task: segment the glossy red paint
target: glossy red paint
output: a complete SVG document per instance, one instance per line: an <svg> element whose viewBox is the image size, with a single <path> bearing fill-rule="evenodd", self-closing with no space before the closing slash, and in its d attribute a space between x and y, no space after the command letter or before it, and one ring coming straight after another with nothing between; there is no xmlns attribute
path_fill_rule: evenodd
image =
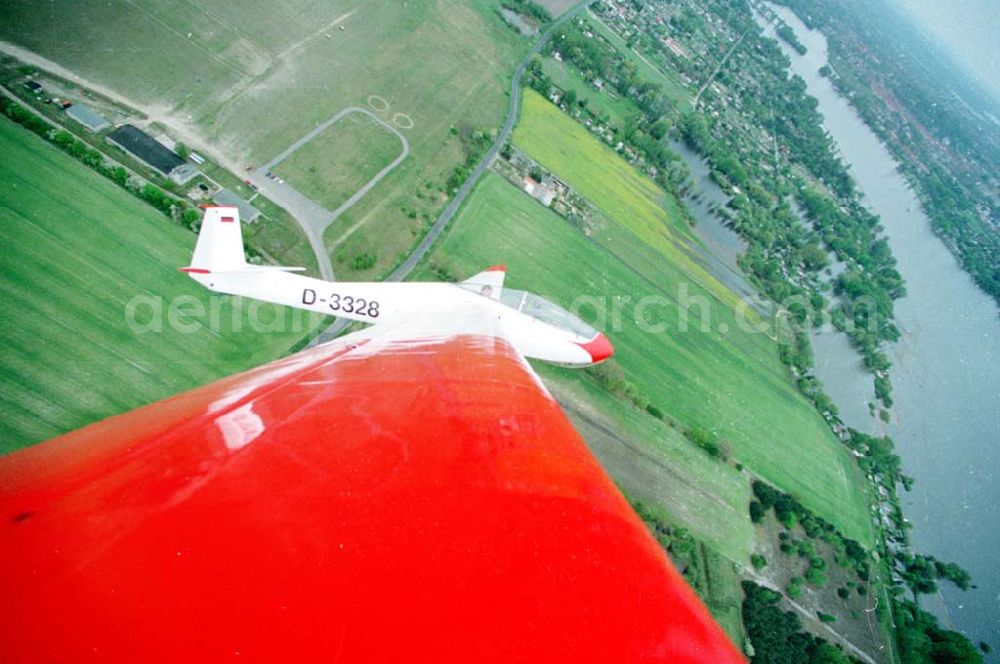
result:
<svg viewBox="0 0 1000 664"><path fill-rule="evenodd" d="M4 661L167 661L236 658L242 660L364 662L651 661L724 664L742 661L515 350L501 340L474 335L420 343L369 342L321 347L108 420L0 459L0 652Z"/></svg>
<svg viewBox="0 0 1000 664"><path fill-rule="evenodd" d="M602 333L598 333L593 340L584 344L576 344L589 353L594 363L602 361L610 357L614 354L614 349L608 338Z"/></svg>

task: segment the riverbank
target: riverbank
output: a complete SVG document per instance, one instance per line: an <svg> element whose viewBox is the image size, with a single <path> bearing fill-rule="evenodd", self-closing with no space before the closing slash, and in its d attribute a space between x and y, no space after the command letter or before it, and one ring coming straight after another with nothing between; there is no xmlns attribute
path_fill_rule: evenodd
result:
<svg viewBox="0 0 1000 664"><path fill-rule="evenodd" d="M945 586L934 609L945 626L961 629L974 641L993 639L1000 629L1000 581L995 573L1000 563L1000 535L988 525L1000 522L1000 482L992 470L1000 461L1000 425L995 414L1000 411L1000 327L994 302L979 290L932 231L931 225L889 151L818 70L826 63L827 45L822 34L809 30L789 9L773 7L809 49L804 56L785 48L794 72L804 79L808 92L818 100L826 127L864 194L863 202L881 218L909 293L896 304L896 319L902 334L899 342L889 349L895 389L891 418L883 424L868 417L867 424L892 437L902 458L904 472L917 480L912 492L904 495L903 506L913 525L909 538L919 551L956 562L971 572L977 587L966 594ZM843 373L844 357L834 362L816 362L827 390L838 404L857 400L855 379ZM854 409L851 414L853 426L862 426L865 418Z"/></svg>

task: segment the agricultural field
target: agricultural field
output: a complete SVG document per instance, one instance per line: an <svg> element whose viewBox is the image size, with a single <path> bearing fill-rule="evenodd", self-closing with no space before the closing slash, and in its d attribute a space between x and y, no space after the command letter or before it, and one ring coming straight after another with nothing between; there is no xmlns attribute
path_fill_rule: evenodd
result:
<svg viewBox="0 0 1000 664"><path fill-rule="evenodd" d="M276 306L253 306L239 299L213 296L176 269L188 264L196 237L134 197L5 118L0 120L0 239L4 244L0 265L3 274L0 321L0 453L7 452L279 357L322 319L280 314ZM171 302L178 326L170 325ZM133 325L129 325L130 301Z"/></svg>
<svg viewBox="0 0 1000 664"><path fill-rule="evenodd" d="M557 17L578 3L581 0L536 0L536 3L548 10L553 17Z"/></svg>
<svg viewBox="0 0 1000 664"><path fill-rule="evenodd" d="M235 171L265 163L318 124L351 105L367 108L400 129L411 145L411 156L328 229L325 238L337 269L349 277L351 260L360 252L378 256L370 276L386 272L409 250L445 201L437 195L456 166L466 160L459 137L451 133L452 127L496 130L504 121L510 77L531 43L499 18L499 0L471 3L438 0L404 3L392 0L314 2L303 0L274 3L261 0L193 3L176 0L140 0L129 3L57 0L41 6L28 0L15 0L0 4L0 37L32 50L86 78L119 93L166 126L184 128L183 140L194 149L227 159ZM348 149L363 154L369 147L356 139Z"/></svg>
<svg viewBox="0 0 1000 664"><path fill-rule="evenodd" d="M625 402L590 380L582 380L579 371L535 363L534 367L603 466L627 494L648 504L655 504L675 522L684 524L697 539L706 543L730 560L746 564L749 560L754 529L747 516L747 505L752 498L749 483L734 467L717 461L695 446L678 430Z"/></svg>
<svg viewBox="0 0 1000 664"><path fill-rule="evenodd" d="M521 121L514 135L516 145L558 175L605 213L607 222L592 233L591 240L646 280L646 285L625 286L599 291L613 297L629 297L636 303L650 285L670 301L660 321L670 328L654 333L633 328L638 334L619 348L619 361L652 402L689 427L701 427L733 445L737 458L756 474L796 496L817 513L840 526L845 535L870 544L872 536L860 470L810 403L797 391L779 360L771 334L758 318L733 315L747 310L734 292L708 273L692 252L694 240L681 220L676 201L578 124L539 95L528 91L524 97ZM622 335L642 317L646 331L656 316L644 311L642 316L623 317ZM688 313L688 331L681 331L681 311ZM701 293L706 307L693 304ZM747 321L761 324L755 333Z"/></svg>
<svg viewBox="0 0 1000 664"><path fill-rule="evenodd" d="M848 536L869 544L872 538L857 468L813 408L793 387L769 337L740 330L732 309L696 283L623 224L610 221L590 238L494 174L488 174L467 202L447 237L437 248L425 270L444 269L457 276L470 275L489 264L507 263L509 286L536 291L568 307L580 296L589 296L608 310L604 320L595 320L593 307L578 310L607 331L618 352L614 360L640 392L681 427L701 427L732 447L735 457L751 472L798 496L803 503L836 525ZM726 513L729 507L675 515L697 531L718 529L719 535L708 540L731 556L745 546L747 536ZM686 282L690 297L700 297L711 311L711 331L679 330L677 287ZM648 447L665 436L658 419L638 412L631 420L647 431L635 438ZM588 410L603 412L630 406L602 403L592 396ZM658 303L639 314L634 304L649 296ZM698 483L712 471L683 470ZM587 373L564 374L567 380L590 381ZM738 502L731 493L722 502L734 505ZM704 464L720 464L704 454ZM691 327L698 328L696 305ZM623 313L617 322L613 313L616 308ZM606 175L617 170L609 163ZM728 332L718 332L723 323Z"/></svg>
<svg viewBox="0 0 1000 664"><path fill-rule="evenodd" d="M401 155L403 147L397 136L367 115L360 113L351 113L326 129L275 167L273 172L287 181L301 193L330 210L335 210L353 194ZM365 146L364 150L355 149L359 145Z"/></svg>
<svg viewBox="0 0 1000 664"><path fill-rule="evenodd" d="M676 200L669 196L653 181L635 169L610 148L534 90L524 90L522 119L514 131L514 142L542 166L556 174L613 220L624 225L646 244L655 249L692 279L731 306L737 305L735 295L707 272L690 248L693 236L682 215Z"/></svg>

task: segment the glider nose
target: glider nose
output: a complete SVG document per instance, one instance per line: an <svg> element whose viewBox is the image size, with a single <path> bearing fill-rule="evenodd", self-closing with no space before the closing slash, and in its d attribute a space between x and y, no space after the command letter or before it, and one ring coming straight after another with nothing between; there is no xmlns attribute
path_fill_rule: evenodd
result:
<svg viewBox="0 0 1000 664"><path fill-rule="evenodd" d="M598 363L610 357L614 354L614 348L606 336L599 332L591 341L585 344L578 344L589 353L594 364Z"/></svg>

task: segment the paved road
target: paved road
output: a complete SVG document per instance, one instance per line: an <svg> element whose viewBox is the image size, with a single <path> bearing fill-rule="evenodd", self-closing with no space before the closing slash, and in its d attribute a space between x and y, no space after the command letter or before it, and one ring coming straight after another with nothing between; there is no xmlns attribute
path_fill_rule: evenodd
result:
<svg viewBox="0 0 1000 664"><path fill-rule="evenodd" d="M386 281L403 281L427 254L465 200L486 169L509 139L517 119L520 102L521 80L532 58L539 53L557 29L583 11L596 0L583 0L552 23L541 35L521 62L515 72L510 85L509 104L506 121L490 149L478 164L435 222L427 234L406 260L387 277ZM351 321L339 318L328 328L317 336L310 345L314 345L328 341L336 337Z"/></svg>
<svg viewBox="0 0 1000 664"><path fill-rule="evenodd" d="M348 107L340 111L307 133L261 167L254 169L247 178L266 196L285 209L300 223L317 257L322 278L333 281L334 275L329 256L322 239L326 228L344 212L355 204L408 156L410 152L410 146L405 136L392 126L367 109L359 107ZM287 182L280 183L267 176L276 166L332 125L353 113L360 113L368 116L395 135L401 141L402 151L398 156L335 210L332 211L303 195Z"/></svg>

